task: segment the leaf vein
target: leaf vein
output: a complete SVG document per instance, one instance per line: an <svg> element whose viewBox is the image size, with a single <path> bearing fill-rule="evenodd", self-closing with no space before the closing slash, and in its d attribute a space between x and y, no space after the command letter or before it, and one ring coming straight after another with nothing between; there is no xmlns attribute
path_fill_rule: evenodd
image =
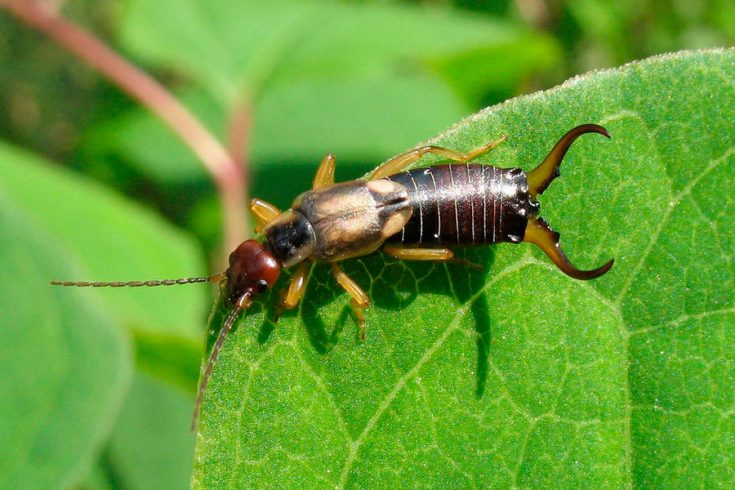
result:
<svg viewBox="0 0 735 490"><path fill-rule="evenodd" d="M721 156L711 161L705 169L699 174L694 177L678 194L674 195L669 204L666 208L658 225L655 230L651 233L651 238L646 248L642 253L639 260L628 275L621 287L620 293L614 302L619 308L630 289L635 279L658 241L658 239L665 228L674 211L685 197L689 195L697 184L707 175L718 167L732 155L735 154L735 149L730 148ZM669 188L673 193L673 187Z"/></svg>
<svg viewBox="0 0 735 490"><path fill-rule="evenodd" d="M338 489L344 489L351 469L356 460L360 448L375 427L380 419L410 379L414 378L420 370L433 356L445 342L451 334L459 329L460 319L470 311L470 307L474 301L504 277L532 263L531 261L523 260L510 265L491 279L464 304L458 310L454 318L449 325L434 343L427 350L414 366L410 369L399 379L379 405L374 415L369 419L361 433L351 446L349 454L342 470Z"/></svg>

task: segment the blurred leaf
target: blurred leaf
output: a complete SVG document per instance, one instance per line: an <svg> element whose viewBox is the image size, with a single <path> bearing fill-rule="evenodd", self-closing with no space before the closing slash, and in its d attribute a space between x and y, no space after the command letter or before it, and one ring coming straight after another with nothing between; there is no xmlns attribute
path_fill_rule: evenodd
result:
<svg viewBox="0 0 735 490"><path fill-rule="evenodd" d="M500 48L514 43L520 51L526 46L518 40L529 38L527 29L507 21L445 9L434 9L394 4L390 5L353 4L328 1L250 0L230 0L215 2L192 0L183 4L172 0L131 0L121 34L124 42L138 55L152 62L181 69L204 84L219 101L230 101L257 92L263 83L285 83L308 79L330 80L342 76L364 76L390 68L408 70L436 57L445 58L484 48ZM537 66L528 63L524 72L535 71ZM553 45L552 39L544 38L546 44Z"/></svg>
<svg viewBox="0 0 735 490"><path fill-rule="evenodd" d="M465 257L487 266L482 273L459 266L397 262L377 255L344 263L346 271L369 292L374 304L366 313L368 339L359 341L346 299L322 265L313 266L304 302L275 326L270 321L275 294L254 306L225 345L204 402L195 465L195 488L224 486L374 488L435 487L731 487L735 482L735 420L731 409L735 400L735 270L732 259L735 241L731 218L735 211L735 134L732 109L735 105L735 50L669 55L577 78L557 89L517 99L469 117L435 140L446 147L466 150L508 133L509 142L482 160L503 167L533 168L565 131L580 123L599 122L609 128L613 141L589 135L573 146L562 169L564 175L543 195L542 215L562 232L562 244L580 267L596 266L612 256L617 260L610 274L589 283L564 277L544 255L529 245L488 247L466 251Z"/></svg>
<svg viewBox="0 0 735 490"><path fill-rule="evenodd" d="M632 26L631 19L641 10L650 7L645 5L636 6L636 2L625 1L621 2L607 2L603 0L568 0L565 5L576 20L581 29L586 33L586 39L599 43L610 52L611 60L619 62L629 58L631 45L626 40L631 34L627 29ZM649 6L653 8L664 8L660 6L657 7Z"/></svg>
<svg viewBox="0 0 735 490"><path fill-rule="evenodd" d="M339 160L365 160L380 161L429 136L432 130L450 123L466 111L467 107L461 102L441 83L433 77L421 75L407 77L381 76L358 79L313 82L307 81L272 90L263 96L257 107L259 119L256 123L253 148L254 157L264 162L295 160L307 163L309 171L315 171L319 161L327 152L334 152Z"/></svg>
<svg viewBox="0 0 735 490"><path fill-rule="evenodd" d="M161 381L165 381L189 393L194 393L197 385L202 355L202 339L193 340L175 335L159 335L146 331L133 331L136 348L136 364L141 371Z"/></svg>
<svg viewBox="0 0 735 490"><path fill-rule="evenodd" d="M207 182L209 177L202 164L186 145L159 119L143 108L137 108L110 118L90 132L82 142L82 153L85 159L99 164L112 166L124 163L160 185L177 184L192 184L198 182ZM223 135L227 115L209 98L201 93L183 95L179 99L215 135Z"/></svg>
<svg viewBox="0 0 735 490"><path fill-rule="evenodd" d="M112 191L45 163L29 154L5 145L0 145L0 186L9 199L24 209L50 232L58 243L75 252L74 256L57 256L59 262L74 260L84 265L74 276L47 274L43 280L132 280L186 277L204 274L202 258L192 241L148 210L122 198ZM96 290L126 326L153 333L174 335L194 340L201 336L201 323L206 314L207 286L194 285L171 288ZM71 296L79 294L79 290L67 289L61 293Z"/></svg>
<svg viewBox="0 0 735 490"><path fill-rule="evenodd" d="M263 161L313 164L330 150L342 160L377 160L400 151L455 121L469 110L466 100L475 102L488 90L513 94L521 79L554 63L559 53L553 41L519 26L483 16L463 14L452 11L391 5L361 5L330 2L256 1L186 2L131 0L121 31L122 42L135 54L154 64L185 72L201 89L187 89L186 103L214 133L226 139L226 124L235 105L252 104L254 131L249 152L256 166ZM184 184L206 178L194 156L159 121L142 111L113 120L86 141L87 157L104 161L117 156L160 184Z"/></svg>
<svg viewBox="0 0 735 490"><path fill-rule="evenodd" d="M714 0L708 4L712 23L717 27L723 31L723 37L729 40L735 39L735 16L732 15L732 5L730 0ZM727 44L727 40L726 42L722 44Z"/></svg>
<svg viewBox="0 0 735 490"><path fill-rule="evenodd" d="M190 485L194 443L194 435L189 431L194 398L138 372L116 425L101 466L109 481L113 482L113 488L139 489L165 488L169 489L186 488Z"/></svg>
<svg viewBox="0 0 735 490"><path fill-rule="evenodd" d="M115 490L113 480L107 472L104 462L98 462L94 467L84 483L83 488L85 490Z"/></svg>
<svg viewBox="0 0 735 490"><path fill-rule="evenodd" d="M9 182L2 178L0 186L0 266L5 278L0 284L0 342L3 346L0 358L4 380L0 396L0 441L0 488L67 488L76 484L87 473L112 426L127 387L132 365L129 341L111 319L103 313L90 294L82 291L75 295L48 285L48 277L62 277L80 272L66 260L70 255L39 223L36 217L21 210L8 196ZM9 155L4 149L0 160L4 166Z"/></svg>
<svg viewBox="0 0 735 490"><path fill-rule="evenodd" d="M512 95L517 94L518 88L531 73L545 72L559 64L561 57L557 45L550 43L544 38L530 33L502 44L481 48L458 55L436 60L432 64L436 69L455 89L458 93L463 94L468 101L477 104L488 92Z"/></svg>
<svg viewBox="0 0 735 490"><path fill-rule="evenodd" d="M306 81L277 88L266 93L255 107L255 125L251 151L255 173L261 172L264 162L288 162L293 166L307 166L312 172L326 152L334 152L340 161L370 160L379 161L430 135L436 128L446 126L467 112L466 106L456 98L446 86L431 76L394 77L380 75L362 79L323 81ZM143 174L162 184L193 182L206 179L206 174L192 153L158 120L145 111L139 110L123 116L107 124L90 137L85 148L88 159L101 160L112 156L120 158ZM186 95L183 100L217 134L224 134L223 124L228 117L212 99L201 93Z"/></svg>
<svg viewBox="0 0 735 490"><path fill-rule="evenodd" d="M717 1L678 2L674 1L656 2L640 2L633 0L622 0L615 2L604 0L567 0L563 5L581 32L571 40L576 46L571 60L574 65L595 68L626 62L643 56L686 48L691 49L731 45L735 39L735 32L727 27L733 21L733 3L729 0ZM560 35L569 35L559 30Z"/></svg>

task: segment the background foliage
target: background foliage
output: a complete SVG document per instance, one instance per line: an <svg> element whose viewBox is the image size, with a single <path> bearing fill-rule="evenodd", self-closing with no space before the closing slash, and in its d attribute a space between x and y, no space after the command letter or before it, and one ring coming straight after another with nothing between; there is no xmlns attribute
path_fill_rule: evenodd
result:
<svg viewBox="0 0 735 490"><path fill-rule="evenodd" d="M521 276L506 267L537 257L522 250L479 253L488 277L497 279L423 265L407 268L376 258L349 266L359 281L372 285L377 312L366 344L355 342L353 324L323 271L312 278L300 325L290 316L272 333L256 311L240 331L215 383L216 399L207 411L195 482L213 486L264 461L270 470L256 472L273 485L287 468L291 484L340 482L330 467L345 457L343 442L358 437L387 383L402 377L442 334L439 330L414 331L421 309L448 301L463 307L440 358L387 416L390 423L368 447L374 466L356 467L347 484L401 482L387 461L401 461L438 485L528 485L632 484L661 486L732 482L732 299L731 232L725 222L732 188L732 60L709 72L705 58L692 81L682 75L667 93L686 100L657 105L642 74L629 91L614 83L599 92L585 92L579 106L567 107L569 93L503 107L445 136L447 145L460 147L487 139L486 130L507 131L515 142L491 156L490 163L531 165L574 122L594 121L612 125L615 141L586 141L545 200L544 214L561 230L572 255L588 266L607 254L617 257L616 275L588 289L538 265ZM194 439L187 431L210 295L204 288L105 291L53 290L44 283L53 278L135 279L197 275L222 266L219 210L213 186L188 150L155 120L81 62L5 13L0 13L0 245L6 280L1 287L4 387L0 427L0 487L182 488L191 479ZM733 44L735 19L728 1L658 3L589 1L545 2L357 2L159 1L79 2L65 4L62 13L91 30L165 82L217 134L225 138L230 108L245 98L252 104L252 192L283 207L310 183L318 159L328 150L338 154L338 180L357 177L377 162L429 138L481 107L555 84L575 74L669 50ZM538 418L571 352L584 357L581 369L590 371L570 393L587 400L561 400L558 419L539 418L534 432L522 418L504 417L516 410ZM224 452L239 444L248 454L244 467L217 469L228 460L211 445L226 435L234 404L249 400L242 439L226 443ZM533 283L563 295L546 299L543 312L520 309L518 318L502 308ZM438 419L418 407L456 414L455 403L496 407L454 435L452 418ZM481 460L442 451L444 438L455 441L471 436L462 446L477 449L491 439L504 449ZM258 359L269 380L246 398L231 390L243 390L243 369ZM688 192L698 197L670 210L668 227L646 245L662 209ZM586 316L597 319L580 331L540 317ZM266 458L264 431L295 446ZM490 480L470 478L478 461L503 469ZM606 304L623 286L637 294L617 310ZM406 416L423 431L406 439L399 434ZM582 199L573 183L593 185L600 195ZM389 367L378 376L368 368L377 353ZM598 162L620 162L628 172L600 171ZM625 435L617 410L628 410L633 433ZM660 206L646 214L624 196ZM634 214L637 228L605 220ZM468 300L491 285L494 294L488 302ZM334 404L353 415L345 423L334 419ZM624 351L614 336L638 333ZM523 387L523 393L493 393L496 386ZM612 231L588 250L583 243L606 230ZM298 453L322 461L317 467L292 455ZM317 447L298 435L319 433ZM632 107L645 114L637 118L624 112ZM395 295L385 284L405 284ZM631 458L630 442L643 441ZM626 259L637 273L625 276ZM568 455L570 437L578 449ZM416 448L391 446L397 440ZM684 119L686 126L663 124Z"/></svg>

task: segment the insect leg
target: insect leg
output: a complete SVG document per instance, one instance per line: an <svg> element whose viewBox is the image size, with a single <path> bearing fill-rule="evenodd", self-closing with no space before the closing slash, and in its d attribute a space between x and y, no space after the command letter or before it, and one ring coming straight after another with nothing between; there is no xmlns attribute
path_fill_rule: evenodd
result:
<svg viewBox="0 0 735 490"><path fill-rule="evenodd" d="M383 247L382 251L388 255L401 260L426 261L436 261L449 262L479 270L482 270L482 266L463 258L454 257L453 252L449 249L405 248L387 245Z"/></svg>
<svg viewBox="0 0 735 490"><path fill-rule="evenodd" d="M385 245L382 250L385 253L395 258L402 260L427 261L450 261L454 256L453 252L448 249L436 248L438 249L420 248L404 248L395 246Z"/></svg>
<svg viewBox="0 0 735 490"><path fill-rule="evenodd" d="M482 266L463 258L455 257L453 252L447 248L403 248L390 245L383 246L383 252L400 260L423 260L441 262L450 262L454 264L461 265L482 271Z"/></svg>
<svg viewBox="0 0 735 490"><path fill-rule="evenodd" d="M335 158L332 153L328 153L322 160L315 176L313 184L313 189L318 189L330 185L334 183L335 164Z"/></svg>
<svg viewBox="0 0 735 490"><path fill-rule="evenodd" d="M292 278L287 290L283 291L281 298L276 308L276 322L284 310L289 310L295 308L303 295L306 285L306 279L309 271L310 265L309 261L304 261L299 266Z"/></svg>
<svg viewBox="0 0 735 490"><path fill-rule="evenodd" d="M258 198L255 198L250 201L250 208L257 221L256 232L260 233L266 225L276 217L281 214L280 210L271 204Z"/></svg>
<svg viewBox="0 0 735 490"><path fill-rule="evenodd" d="M446 148L435 146L426 146L408 151L392 158L377 168L371 175L369 180L376 180L399 172L412 163L416 162L425 155L430 153L439 155L454 161L462 163L470 161L492 150L508 139L506 135L498 139L498 140L488 143L466 153L462 153Z"/></svg>
<svg viewBox="0 0 735 490"><path fill-rule="evenodd" d="M369 297L360 287L357 283L348 276L337 263L331 263L332 271L335 278L338 283L351 297L351 305L357 319L360 330L361 338L365 338L364 315L363 311L370 303Z"/></svg>

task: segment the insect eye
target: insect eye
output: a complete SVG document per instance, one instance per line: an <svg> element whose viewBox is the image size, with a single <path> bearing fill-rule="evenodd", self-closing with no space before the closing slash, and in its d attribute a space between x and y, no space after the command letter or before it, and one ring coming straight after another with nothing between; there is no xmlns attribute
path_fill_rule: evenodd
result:
<svg viewBox="0 0 735 490"><path fill-rule="evenodd" d="M268 289L268 283L264 280L259 280L256 285L258 294L259 293L265 293Z"/></svg>

